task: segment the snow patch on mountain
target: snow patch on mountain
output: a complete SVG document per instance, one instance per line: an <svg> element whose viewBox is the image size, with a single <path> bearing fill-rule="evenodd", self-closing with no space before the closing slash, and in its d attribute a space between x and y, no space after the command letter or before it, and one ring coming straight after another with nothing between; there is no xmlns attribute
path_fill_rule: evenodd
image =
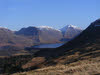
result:
<svg viewBox="0 0 100 75"><path fill-rule="evenodd" d="M61 32L61 31L52 27L46 26L38 26L40 27L36 27L39 28L41 30L55 30Z"/></svg>
<svg viewBox="0 0 100 75"><path fill-rule="evenodd" d="M4 27L0 26L0 29L7 29L10 30L6 27Z"/></svg>
<svg viewBox="0 0 100 75"><path fill-rule="evenodd" d="M63 32L67 30L69 28L71 28L80 30L82 29L78 27L70 24L71 25L68 25L64 27L61 29L59 29Z"/></svg>

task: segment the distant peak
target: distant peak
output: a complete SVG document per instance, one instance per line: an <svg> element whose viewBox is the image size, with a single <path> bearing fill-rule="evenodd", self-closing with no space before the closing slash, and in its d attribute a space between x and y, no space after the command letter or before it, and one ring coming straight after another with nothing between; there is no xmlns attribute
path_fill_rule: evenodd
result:
<svg viewBox="0 0 100 75"><path fill-rule="evenodd" d="M43 29L48 30L53 30L60 31L61 33L61 31L52 27L46 26L39 26L37 27L41 30L45 30Z"/></svg>
<svg viewBox="0 0 100 75"><path fill-rule="evenodd" d="M8 29L8 28L0 26L0 28L7 29Z"/></svg>
<svg viewBox="0 0 100 75"><path fill-rule="evenodd" d="M69 28L74 28L75 29L82 30L82 29L74 25L68 24L70 25L67 25L61 29L59 30L64 31L65 31Z"/></svg>
<svg viewBox="0 0 100 75"><path fill-rule="evenodd" d="M79 28L77 26L69 24L69 25L66 26L68 27Z"/></svg>
<svg viewBox="0 0 100 75"><path fill-rule="evenodd" d="M6 27L1 27L0 25L0 29L10 30Z"/></svg>
<svg viewBox="0 0 100 75"><path fill-rule="evenodd" d="M54 27L44 26L40 26L37 28L51 28L52 29Z"/></svg>

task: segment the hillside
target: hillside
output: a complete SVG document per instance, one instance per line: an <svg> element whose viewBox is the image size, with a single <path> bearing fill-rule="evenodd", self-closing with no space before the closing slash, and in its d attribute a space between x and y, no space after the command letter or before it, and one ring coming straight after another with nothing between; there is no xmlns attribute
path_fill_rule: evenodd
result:
<svg viewBox="0 0 100 75"><path fill-rule="evenodd" d="M59 30L60 29L56 29L51 27L46 26L32 27L32 26L25 28L20 29L20 30L15 32L16 35L20 35L25 37L30 38L35 41L33 42L36 44L44 44L57 43L61 43L65 42L63 43L67 42L81 33L83 31L81 29L75 26L69 26L68 24L67 28L65 27L63 27L63 28Z"/></svg>
<svg viewBox="0 0 100 75"><path fill-rule="evenodd" d="M24 47L29 47L33 45L33 41L32 40L22 36L15 35L14 32L8 29L4 28L0 28L0 56L7 56L21 52L22 49L24 49Z"/></svg>
<svg viewBox="0 0 100 75"><path fill-rule="evenodd" d="M68 25L60 29L62 32L64 38L67 39L71 39L79 35L83 30L80 28L76 26L72 25Z"/></svg>
<svg viewBox="0 0 100 75"><path fill-rule="evenodd" d="M80 60L86 59L99 57L100 55L100 34L99 36L100 30L100 19L97 20L90 24L91 25L78 36L74 39L70 41L66 44L56 49L53 53L53 55L51 51L51 55L55 57L57 58L55 59L53 59L52 62L57 64L62 63L64 64L65 62L66 64L69 63ZM39 52L42 53L43 53L43 55L45 55L44 52ZM42 56L42 54L40 55Z"/></svg>
<svg viewBox="0 0 100 75"><path fill-rule="evenodd" d="M61 43L61 41L60 41L63 37L63 36L60 30L55 29L51 27L45 26L41 26L39 27L40 31L40 36L39 34L40 43Z"/></svg>
<svg viewBox="0 0 100 75"><path fill-rule="evenodd" d="M30 39L34 40L35 44L42 44L45 43L43 44L48 43L46 44L51 43L56 43L60 42L60 40L62 37L62 35L60 31L50 27L44 26L40 26L42 27L33 27L23 28L20 30L16 32L15 33L15 34L25 36L23 37L32 38ZM46 36L46 37L45 38L45 36ZM57 37L58 37L58 38L57 39Z"/></svg>
<svg viewBox="0 0 100 75"><path fill-rule="evenodd" d="M23 68L27 68L31 67L27 65L31 65L34 69L34 67L40 68L40 67L43 69L39 69L35 71L29 73L31 74L33 73L41 75L44 74L44 75L49 74L47 75L53 74L51 75L61 74L59 75L63 74L74 75L72 74L76 75L80 75L80 74L84 75L84 72L86 73L85 75L91 75L91 74L95 75L99 75L100 73L100 66L99 68L100 64L100 34L99 36L100 30L100 19L97 20L91 23L89 27L81 33L81 34L71 41L70 41L64 45L56 49L50 50L52 49L47 49L43 51L40 51L36 53L36 57L31 60L30 63L28 63L25 65L22 66L28 66ZM40 58L40 56L42 60L38 62L36 61L39 61L34 59ZM32 64L33 62L37 62L36 64ZM65 68L67 67L71 67L69 69ZM28 72L24 74L28 75L26 74L30 72ZM57 65L54 67L52 66ZM50 66L52 67L47 67ZM61 67L62 66L64 67ZM44 67L46 68L43 68ZM66 69L68 70L65 70Z"/></svg>
<svg viewBox="0 0 100 75"><path fill-rule="evenodd" d="M80 74L84 75L84 73L86 73L85 75L91 75L91 74L95 75L99 75L100 73L99 69L100 69L100 37L99 32L100 34L100 19L98 19L90 24L90 26L86 29L79 35L75 38L64 45L55 49L55 48L49 49L51 48L43 49L39 49L39 51L32 55L29 55L27 59L24 58L28 56L21 56L21 58L20 59L15 57L13 57L13 60L11 58L9 58L10 62L6 65L11 65L9 67L3 68L7 73L15 73L15 75L16 75L16 72L24 72L22 73L17 73L17 75L23 74L28 75L30 74L35 75L51 75L49 74L55 75L59 74L60 75L67 75L65 74L72 75L80 75ZM31 54L34 49L30 49L29 53L30 52ZM15 61L13 61L15 58L17 59L15 63ZM22 61L19 60L24 60L23 61L23 63L20 62ZM11 63L13 62L13 66ZM32 70L34 71L31 71ZM25 72L26 71L28 72Z"/></svg>
<svg viewBox="0 0 100 75"><path fill-rule="evenodd" d="M38 69L31 71L20 73L16 73L11 75L100 75L100 62L97 61L92 59L94 61L81 61L72 63L69 65L59 65L46 67L39 69ZM97 59L99 59L98 57Z"/></svg>
<svg viewBox="0 0 100 75"><path fill-rule="evenodd" d="M52 27L45 26L35 27L30 27L32 26L25 28L20 29L22 30L16 31L12 31L6 28L0 28L0 56L6 56L15 55L16 53L21 54L25 53L23 52L24 48L29 47L36 45L43 44L58 43L69 42L67 41L73 39L71 38L67 39L66 37L67 40L63 40L63 38L65 39L63 36L62 31L61 31L57 29L52 28ZM74 35L73 37L75 37L75 34L76 35L80 33L77 33L77 34L71 33L72 36L72 34ZM70 27L73 29L77 31L78 30L74 29L74 27ZM67 30L65 26L65 30L64 28L65 32Z"/></svg>
<svg viewBox="0 0 100 75"><path fill-rule="evenodd" d="M27 46L32 45L32 40L30 39L28 39L25 37L15 35L14 32L8 29L4 28L0 28L0 46L5 46L9 45L20 46L24 47Z"/></svg>
<svg viewBox="0 0 100 75"><path fill-rule="evenodd" d="M27 28L23 28L20 30L15 32L16 35L19 35L30 39L34 41L33 43L35 44L39 44L40 40L39 39L39 29L35 27L29 27Z"/></svg>

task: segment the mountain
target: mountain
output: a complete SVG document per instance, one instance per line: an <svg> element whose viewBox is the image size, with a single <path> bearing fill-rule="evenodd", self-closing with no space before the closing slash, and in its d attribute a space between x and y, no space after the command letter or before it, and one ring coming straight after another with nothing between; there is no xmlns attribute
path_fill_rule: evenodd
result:
<svg viewBox="0 0 100 75"><path fill-rule="evenodd" d="M1 26L0 31L0 49L4 48L5 46L6 48L10 46L8 45L13 46L14 46L22 48L29 46L36 45L34 44L49 43L61 43L61 39L63 39L63 35L61 31L53 28L51 27L45 26L42 26L38 27L33 27L23 28L20 30L15 32L10 30L6 28L2 28ZM66 28L65 26L65 29L63 27L62 30L65 30L66 29L66 30L70 30L71 33L72 30L73 33L73 30L70 29L70 28L74 29L72 27L68 27L67 29ZM68 31L67 31L68 33L69 35L70 33ZM74 32L73 36L75 34Z"/></svg>
<svg viewBox="0 0 100 75"><path fill-rule="evenodd" d="M13 54L17 53L16 51L14 52L11 51L17 50L21 50L27 47L33 46L36 45L43 44L58 43L62 43L66 41L66 42L69 40L63 40L62 42L63 37L64 39L62 32L60 30L52 28L52 27L45 26L35 27L30 27L32 26L25 28L20 29L22 30L16 31L12 31L6 28L0 28L0 50L1 54L0 55L6 55L12 54L15 53ZM7 54L7 52L2 51L4 50L9 51L9 53Z"/></svg>
<svg viewBox="0 0 100 75"><path fill-rule="evenodd" d="M30 39L34 41L34 42L32 43L37 44L40 42L39 37L39 29L37 27L33 27L29 26L31 27L23 28L20 30L15 32L16 35L19 35Z"/></svg>
<svg viewBox="0 0 100 75"><path fill-rule="evenodd" d="M62 35L61 31L58 30L47 26L42 26L38 27L33 27L23 28L20 30L14 33L17 35L23 35L23 36L31 38L31 39L36 41L38 43L36 44L41 43L56 43L60 42L61 37L62 39Z"/></svg>
<svg viewBox="0 0 100 75"><path fill-rule="evenodd" d="M41 50L35 54L35 58L33 58L30 62L25 64L25 65L22 66L25 68L33 67L31 68L38 67L36 68L45 67L43 66L47 67L47 71L48 70L50 69L46 66L50 66L54 65L53 66L58 64L61 65L66 65L71 66L72 63L72 66L76 65L76 66L82 62L85 62L83 63L87 62L89 65L91 62L90 68L93 67L92 65L93 61L94 63L98 63L97 66L98 65L96 69L96 65L95 64L94 67L97 71L97 68L99 68L100 64L99 66L100 62L100 34L99 36L100 30L100 19L97 20L91 23L89 27L83 31L83 32L73 39L67 43L60 47L55 49L47 49ZM37 62L39 61L35 59L41 59L41 61ZM36 62L38 63L34 64L36 63L33 64L31 63ZM93 73L90 69L89 70Z"/></svg>
<svg viewBox="0 0 100 75"><path fill-rule="evenodd" d="M99 45L100 38L99 40L100 36L99 34L100 30L100 19L97 20L91 23L89 27L86 29L78 36L74 39L63 46L64 48L65 45L68 46L72 45L72 47L76 47L79 46L80 43L80 47L82 45L83 46L85 44L89 45L90 43L92 46L93 43L97 44L98 43Z"/></svg>
<svg viewBox="0 0 100 75"><path fill-rule="evenodd" d="M9 48L12 49L10 48L14 49L12 48L19 50L17 49L23 49L24 47L28 47L33 45L33 43L31 39L27 39L26 37L15 35L14 32L6 28L0 28L0 51L4 50L8 50ZM15 47L16 48L14 48L14 47Z"/></svg>
<svg viewBox="0 0 100 75"><path fill-rule="evenodd" d="M1 66L3 69L5 73L12 73L24 71L28 71L30 72L18 73L13 75L19 75L24 74L26 75L33 74L33 73L37 75L52 75L50 74L55 75L100 75L100 34L99 36L100 30L100 19L98 19L90 24L90 26L83 31L77 36L73 39L68 42L62 46L57 48L51 48L53 49L48 48L44 49L39 49L39 51L35 53L35 54L31 56L27 56L13 57L13 58L11 57L7 59L6 60L6 61L9 60L8 64L7 61L5 66L4 62L1 62L0 63L1 64L4 64L4 66L2 65ZM31 51L35 50L31 48L30 53L32 53ZM15 61L11 60L13 59L17 60ZM0 59L2 60L4 61L4 59ZM31 70L33 70L33 71L29 71ZM12 63L13 61L13 65Z"/></svg>
<svg viewBox="0 0 100 75"><path fill-rule="evenodd" d="M70 40L75 37L83 31L79 28L75 26L69 25L65 27L60 30L47 26L33 27L22 28L21 30L15 32L16 35L19 35L30 38L35 41L33 42L36 44L44 44L55 43L59 43L66 42Z"/></svg>
<svg viewBox="0 0 100 75"><path fill-rule="evenodd" d="M51 27L45 26L41 26L39 27L40 33L39 38L41 43L59 43L60 41L63 37L61 31L53 28Z"/></svg>
<svg viewBox="0 0 100 75"><path fill-rule="evenodd" d="M64 37L64 38L69 39L71 39L75 37L80 34L83 30L76 26L72 25L68 25L60 29L61 30Z"/></svg>
<svg viewBox="0 0 100 75"><path fill-rule="evenodd" d="M99 36L100 30L100 19L99 19L95 21L90 24L90 26L86 29L79 35L74 39L70 41L64 45L58 48L57 48L55 52L59 54L58 55L60 54L62 56L58 56L58 58L53 60L56 62L54 63L66 63L64 62L69 63L80 60L84 60L89 59L87 60L94 58L100 57L100 34ZM55 54L54 55L55 57Z"/></svg>

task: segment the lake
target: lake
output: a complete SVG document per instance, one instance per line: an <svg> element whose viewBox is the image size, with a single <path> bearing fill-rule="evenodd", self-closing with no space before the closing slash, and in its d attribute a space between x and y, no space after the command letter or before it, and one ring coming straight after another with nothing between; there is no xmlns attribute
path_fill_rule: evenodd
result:
<svg viewBox="0 0 100 75"><path fill-rule="evenodd" d="M54 44L43 44L32 46L35 48L56 48L61 46L65 44L63 43L58 43Z"/></svg>

